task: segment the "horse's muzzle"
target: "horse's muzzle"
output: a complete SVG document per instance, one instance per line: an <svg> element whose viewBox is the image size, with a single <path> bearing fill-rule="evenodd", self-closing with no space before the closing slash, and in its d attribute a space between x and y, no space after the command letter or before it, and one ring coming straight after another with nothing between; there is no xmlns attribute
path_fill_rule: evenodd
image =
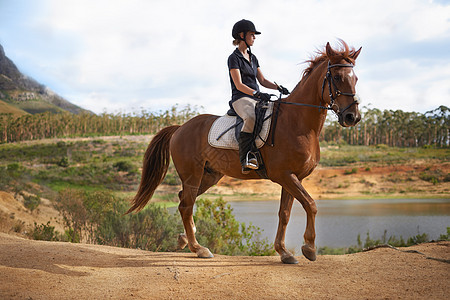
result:
<svg viewBox="0 0 450 300"><path fill-rule="evenodd" d="M341 115L339 115L339 123L344 127L350 127L354 126L361 120L361 116L358 110L355 112L348 111Z"/></svg>

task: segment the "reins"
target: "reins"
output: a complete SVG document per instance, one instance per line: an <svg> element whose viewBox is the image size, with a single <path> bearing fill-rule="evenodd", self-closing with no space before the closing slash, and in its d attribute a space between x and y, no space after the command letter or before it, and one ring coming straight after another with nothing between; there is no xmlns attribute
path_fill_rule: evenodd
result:
<svg viewBox="0 0 450 300"><path fill-rule="evenodd" d="M301 106L311 107L315 108L328 110L332 110L332 107L330 106L327 107L319 105L315 105L303 103L299 103L282 101L284 99L282 98L281 97L281 93L277 100L269 100L270 102L282 104L287 104ZM276 96L277 95L271 94L270 95L272 96Z"/></svg>

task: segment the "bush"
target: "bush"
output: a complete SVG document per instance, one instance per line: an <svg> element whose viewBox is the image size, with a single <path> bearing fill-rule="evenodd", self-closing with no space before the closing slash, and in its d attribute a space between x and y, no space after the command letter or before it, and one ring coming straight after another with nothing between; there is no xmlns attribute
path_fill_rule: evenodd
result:
<svg viewBox="0 0 450 300"><path fill-rule="evenodd" d="M429 238L427 234L425 233L421 234L419 234L415 236L408 238L407 243L408 247L410 245L414 245L427 242L429 241Z"/></svg>
<svg viewBox="0 0 450 300"><path fill-rule="evenodd" d="M14 178L18 178L22 176L24 172L24 168L18 163L12 163L7 166L7 169L8 175Z"/></svg>
<svg viewBox="0 0 450 300"><path fill-rule="evenodd" d="M432 170L426 169L425 171L420 173L419 176L420 179L426 181L430 182L435 185L443 181L444 183L447 179L446 178L448 175L448 173L446 177L440 170Z"/></svg>
<svg viewBox="0 0 450 300"><path fill-rule="evenodd" d="M68 157L64 157L60 159L57 163L57 165L61 167L66 168L69 166L69 161Z"/></svg>
<svg viewBox="0 0 450 300"><path fill-rule="evenodd" d="M134 172L136 168L134 166L131 162L127 161L119 161L113 164L114 169L115 167L118 171L129 172Z"/></svg>
<svg viewBox="0 0 450 300"><path fill-rule="evenodd" d="M18 233L22 233L24 231L25 227L25 222L18 220L16 220L13 225L11 229L15 232Z"/></svg>
<svg viewBox="0 0 450 300"><path fill-rule="evenodd" d="M2 174L0 177L0 190L7 190L10 184L11 178L8 173L8 170L6 166L0 166L0 174Z"/></svg>
<svg viewBox="0 0 450 300"><path fill-rule="evenodd" d="M275 252L272 244L268 243L267 239L261 240L261 229L252 225L247 226L243 223L237 222L230 207L221 197L213 201L206 199L201 199L197 201L197 209L194 217L198 230L197 236L199 243L209 248L214 253L229 255L273 255Z"/></svg>
<svg viewBox="0 0 450 300"><path fill-rule="evenodd" d="M34 227L33 229L29 234L30 237L36 240L55 241L60 241L61 239L61 235L57 232L59 231L55 231L55 227L50 225L50 221L46 223L48 224L43 224L37 225L36 221L35 223L34 221Z"/></svg>
<svg viewBox="0 0 450 300"><path fill-rule="evenodd" d="M348 175L357 173L358 171L358 169L357 168L353 168L350 170L346 170L344 171L344 175Z"/></svg>
<svg viewBox="0 0 450 300"><path fill-rule="evenodd" d="M117 199L113 204L111 209L106 212L103 219L97 225L97 229L95 232L96 242L100 244L142 249L152 251L176 251L178 246L177 240L178 234L182 232L183 228L179 217L170 214L166 208L159 207L152 203L139 213L135 214L124 215L129 205L127 202Z"/></svg>
<svg viewBox="0 0 450 300"><path fill-rule="evenodd" d="M450 240L450 227L447 227L447 233L445 234L441 234L439 238L439 240L448 241Z"/></svg>
<svg viewBox="0 0 450 300"><path fill-rule="evenodd" d="M173 186L181 184L181 182L177 174L167 173L163 181L164 184L171 185Z"/></svg>
<svg viewBox="0 0 450 300"><path fill-rule="evenodd" d="M176 251L178 247L178 235L183 232L183 226L178 213L172 214L165 208L151 203L139 213L124 215L129 207L129 203L106 192L87 192L69 189L59 192L55 207L59 210L67 227L65 235L68 241L75 242L84 241L98 244L142 249L153 251ZM197 203L197 208L194 218L199 229L197 235L199 242L209 248L213 253L231 255L274 255L273 245L268 243L266 239L261 239L261 232L259 228L252 225L247 226L236 221L228 204L220 198L214 201L200 199Z"/></svg>
<svg viewBox="0 0 450 300"><path fill-rule="evenodd" d="M40 205L41 201L40 197L36 195L23 195L24 201L24 206L30 210L31 212L33 211Z"/></svg>
<svg viewBox="0 0 450 300"><path fill-rule="evenodd" d="M55 205L55 208L59 211L63 218L65 226L67 227L67 231L69 231L68 240L71 242L79 242L81 236L81 232L86 222L86 215L87 213L83 203L83 196L81 191L69 189L59 192Z"/></svg>
<svg viewBox="0 0 450 300"><path fill-rule="evenodd" d="M55 207L62 215L65 225L67 228L66 234L70 242L78 242L82 240L89 242L93 242L95 239L95 231L98 225L104 218L105 213L109 211L113 202L114 198L111 193L105 192L90 192L70 189L59 192L56 202Z"/></svg>
<svg viewBox="0 0 450 300"><path fill-rule="evenodd" d="M56 144L57 147L61 148L66 147L66 143L63 141L58 141Z"/></svg>

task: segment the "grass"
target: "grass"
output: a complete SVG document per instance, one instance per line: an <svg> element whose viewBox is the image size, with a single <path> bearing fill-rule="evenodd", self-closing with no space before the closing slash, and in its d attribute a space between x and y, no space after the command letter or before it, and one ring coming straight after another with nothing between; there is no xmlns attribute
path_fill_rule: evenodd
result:
<svg viewBox="0 0 450 300"><path fill-rule="evenodd" d="M108 139L97 138L85 140L50 140L35 142L0 144L0 168L7 171L9 176L0 177L0 190L8 190L25 189L31 182L46 189L56 192L69 188L93 191L107 190L127 199L132 198L140 181L140 170L142 166L142 159L148 144L148 140L131 141L127 139ZM419 159L437 164L447 162L450 155L450 149L424 148L405 148L366 146L341 146L329 147L322 144L322 157L320 163L321 167L346 165L345 175L349 175L357 173L371 172L371 167L380 164L397 164L412 163ZM163 182L167 186L173 186L172 192L157 193L152 201L163 202L179 202L176 194L180 181L173 164L170 164L167 175ZM271 200L279 199L279 194L254 194L234 193L230 195L207 193L209 197L222 197L228 201L248 201ZM450 175L437 170L430 170L423 171L418 177L422 180L438 184L450 181ZM388 174L386 180L393 183L407 181L408 177L402 178L394 174ZM378 194L366 194L367 198L382 198L386 196L392 197L388 191ZM342 192L342 198L349 198L346 194ZM339 188L343 188L347 184L342 184ZM416 191L420 194L424 191Z"/></svg>
<svg viewBox="0 0 450 300"><path fill-rule="evenodd" d="M448 162L448 157L450 157L450 148L424 148L420 147L414 148L383 147L371 146L353 146L345 145L337 147L321 146L321 156L320 165L325 166L346 166L357 163L395 164L402 164L418 160L434 160L442 162Z"/></svg>
<svg viewBox="0 0 450 300"><path fill-rule="evenodd" d="M28 114L28 113L23 110L5 102L1 100L0 101L0 113L11 114L12 114L15 116L20 116Z"/></svg>

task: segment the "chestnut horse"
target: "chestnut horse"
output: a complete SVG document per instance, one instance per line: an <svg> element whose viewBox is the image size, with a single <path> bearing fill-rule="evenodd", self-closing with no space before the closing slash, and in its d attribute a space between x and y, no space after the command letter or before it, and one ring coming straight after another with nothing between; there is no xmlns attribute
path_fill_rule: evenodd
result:
<svg viewBox="0 0 450 300"><path fill-rule="evenodd" d="M307 214L307 221L302 252L305 257L313 262L316 258L315 237L315 218L317 211L315 202L302 185L302 180L314 170L320 159L319 138L328 110L333 110L338 116L340 125L344 127L357 125L361 118L355 93L357 78L353 70L354 63L361 50L350 49L345 42L341 40L342 48L334 49L327 43L325 50L309 61L301 80L287 98L279 100L278 110L277 125L273 119L269 142L274 134L276 138L273 145L265 144L260 150L265 163L269 179L282 186L277 234L274 245L283 263L297 263L296 259L286 248L284 240L294 198L300 202ZM224 175L241 179L261 179L255 171L242 175L238 151L214 148L208 144L208 132L212 124L219 116L204 114L195 117L184 124L166 127L157 133L150 143L144 157L141 182L137 193L132 202L132 206L127 213L143 209L153 195L154 191L164 178L167 171L171 156L182 183L182 189L178 194L180 201L179 208L185 232L179 236L178 242L181 249L186 246L199 257L204 258L214 257L209 249L200 245L195 238L196 229L193 218L193 209L196 198L218 182Z"/></svg>

